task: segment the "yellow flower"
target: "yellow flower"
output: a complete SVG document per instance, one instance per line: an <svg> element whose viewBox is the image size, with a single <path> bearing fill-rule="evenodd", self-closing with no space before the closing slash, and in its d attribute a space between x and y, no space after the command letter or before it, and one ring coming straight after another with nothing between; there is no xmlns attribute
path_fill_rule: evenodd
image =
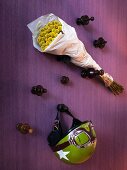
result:
<svg viewBox="0 0 127 170"><path fill-rule="evenodd" d="M54 20L54 24L58 24L60 22L58 20Z"/></svg>
<svg viewBox="0 0 127 170"><path fill-rule="evenodd" d="M45 36L45 44L48 40L48 37L46 38Z"/></svg>
<svg viewBox="0 0 127 170"><path fill-rule="evenodd" d="M53 41L57 36L62 29L62 25L58 20L54 20L52 21L47 24L42 28L39 30L40 32L38 37L37 40L38 43L41 48L42 51L44 51Z"/></svg>
<svg viewBox="0 0 127 170"><path fill-rule="evenodd" d="M55 32L57 30L54 28L53 27L52 32Z"/></svg>
<svg viewBox="0 0 127 170"><path fill-rule="evenodd" d="M62 26L58 26L59 33L61 30L62 32Z"/></svg>
<svg viewBox="0 0 127 170"><path fill-rule="evenodd" d="M37 40L38 44L42 39L42 37L40 36L38 36Z"/></svg>
<svg viewBox="0 0 127 170"><path fill-rule="evenodd" d="M47 34L46 33L45 38L49 38L50 36L50 34Z"/></svg>
<svg viewBox="0 0 127 170"><path fill-rule="evenodd" d="M44 37L46 33L44 30L42 33L41 31L39 35L42 37Z"/></svg>
<svg viewBox="0 0 127 170"><path fill-rule="evenodd" d="M51 31L54 27L54 25L50 25L50 26Z"/></svg>
<svg viewBox="0 0 127 170"><path fill-rule="evenodd" d="M41 50L44 51L45 49L45 47L41 46Z"/></svg>
<svg viewBox="0 0 127 170"><path fill-rule="evenodd" d="M44 30L44 28L40 28L39 31L40 32Z"/></svg>
<svg viewBox="0 0 127 170"><path fill-rule="evenodd" d="M48 29L48 25L45 25L44 28L46 31Z"/></svg>
<svg viewBox="0 0 127 170"><path fill-rule="evenodd" d="M58 26L62 26L61 22L58 22Z"/></svg>
<svg viewBox="0 0 127 170"><path fill-rule="evenodd" d="M43 46L44 42L40 41L42 42L39 42L39 46Z"/></svg>
<svg viewBox="0 0 127 170"><path fill-rule="evenodd" d="M45 44L47 46L49 46L50 42L47 40Z"/></svg>
<svg viewBox="0 0 127 170"><path fill-rule="evenodd" d="M50 33L52 30L50 27L47 29L47 33Z"/></svg>
<svg viewBox="0 0 127 170"><path fill-rule="evenodd" d="M53 26L54 24L54 20L50 23L52 23Z"/></svg>
<svg viewBox="0 0 127 170"><path fill-rule="evenodd" d="M42 40L40 41L45 42L45 37L42 37Z"/></svg>
<svg viewBox="0 0 127 170"><path fill-rule="evenodd" d="M55 24L54 27L56 29L58 29L58 24Z"/></svg>
<svg viewBox="0 0 127 170"><path fill-rule="evenodd" d="M59 29L56 29L55 32L57 34L60 32Z"/></svg>
<svg viewBox="0 0 127 170"><path fill-rule="evenodd" d="M52 32L50 32L49 35L49 37L54 37L56 35Z"/></svg>
<svg viewBox="0 0 127 170"><path fill-rule="evenodd" d="M49 22L47 25L50 27L52 24L52 22Z"/></svg>
<svg viewBox="0 0 127 170"><path fill-rule="evenodd" d="M52 42L53 38L51 37L49 37L48 40L50 42Z"/></svg>

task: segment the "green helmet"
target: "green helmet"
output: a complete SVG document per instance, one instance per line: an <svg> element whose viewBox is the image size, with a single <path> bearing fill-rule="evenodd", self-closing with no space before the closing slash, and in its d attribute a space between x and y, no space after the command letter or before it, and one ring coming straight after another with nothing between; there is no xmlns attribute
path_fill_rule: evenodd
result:
<svg viewBox="0 0 127 170"><path fill-rule="evenodd" d="M94 128L94 127L91 121L84 121L82 122L74 117L70 112L68 109L68 107L63 104L59 104L57 108L58 110L58 111L53 128L52 132L49 134L48 139L49 144L53 151L57 157L58 158L66 163L74 164L78 164L83 162L89 159L92 155L95 150L97 140L96 138L96 134ZM65 112L66 113L73 118L73 122L71 127L66 134L63 134L60 121L60 114L61 112Z"/></svg>

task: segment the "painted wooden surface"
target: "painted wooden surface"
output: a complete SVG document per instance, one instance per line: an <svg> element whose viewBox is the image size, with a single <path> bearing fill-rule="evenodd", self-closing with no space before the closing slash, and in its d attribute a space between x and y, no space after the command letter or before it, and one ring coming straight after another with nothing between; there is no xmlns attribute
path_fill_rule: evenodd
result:
<svg viewBox="0 0 127 170"><path fill-rule="evenodd" d="M126 18L127 14L127 1L113 0L100 0L96 1L90 0L33 0L29 1L23 0L0 0L0 7L0 82L0 170L50 170L48 169L75 170L127 170L127 164L127 97L126 93L127 87L127 81L126 77L127 67L127 22ZM75 67L69 67L63 63L59 63L55 60L54 56L41 54L33 48L32 41L32 36L26 25L38 17L52 12L60 17L76 29L78 37L85 45L88 51L99 64L119 82L125 86L125 92L121 95L116 97L101 84L93 80L85 80L80 77L80 69ZM83 164L75 166L65 164L57 159L52 152L47 143L47 136L52 128L52 124L56 114L56 107L58 103L66 103L73 112L75 116L82 120L92 120L96 128L98 140L96 151L92 158ZM23 135L18 132L15 127L17 122L28 122L35 130L34 135ZM88 26L78 26L75 22L76 18L85 14L95 17L95 21L91 22ZM36 96L31 94L31 87L38 84L42 84L49 92L41 97ZM93 48L92 41L100 36L104 37L107 41L106 47L102 50ZM71 83L65 86L61 84L59 80L62 75L69 76Z"/></svg>

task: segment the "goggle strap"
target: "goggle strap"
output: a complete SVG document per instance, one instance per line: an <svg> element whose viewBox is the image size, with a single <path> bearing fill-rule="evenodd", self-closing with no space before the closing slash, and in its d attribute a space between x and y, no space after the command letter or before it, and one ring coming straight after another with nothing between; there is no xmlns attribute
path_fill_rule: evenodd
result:
<svg viewBox="0 0 127 170"><path fill-rule="evenodd" d="M54 153L55 152L61 150L62 150L71 144L69 142L68 140L67 142L65 142L61 144L54 146L51 147Z"/></svg>

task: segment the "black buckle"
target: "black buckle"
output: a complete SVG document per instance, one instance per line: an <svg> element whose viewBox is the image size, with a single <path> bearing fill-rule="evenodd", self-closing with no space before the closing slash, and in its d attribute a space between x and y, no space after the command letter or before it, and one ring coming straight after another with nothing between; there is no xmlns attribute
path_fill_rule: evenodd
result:
<svg viewBox="0 0 127 170"><path fill-rule="evenodd" d="M58 130L59 129L60 121L59 120L55 120L53 127L53 131Z"/></svg>

